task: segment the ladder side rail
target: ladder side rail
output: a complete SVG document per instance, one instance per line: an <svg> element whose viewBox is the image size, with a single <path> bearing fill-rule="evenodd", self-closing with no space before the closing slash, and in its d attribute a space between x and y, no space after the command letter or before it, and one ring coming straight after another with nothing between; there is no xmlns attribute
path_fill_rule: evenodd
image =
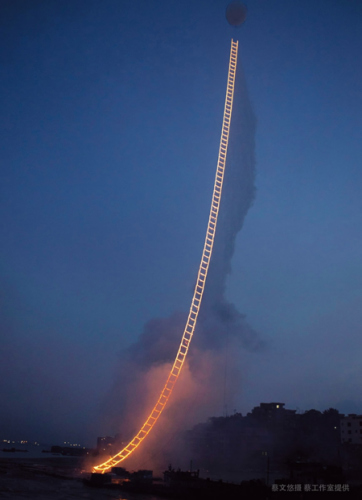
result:
<svg viewBox="0 0 362 500"><path fill-rule="evenodd" d="M97 472L105 472L128 457L143 441L156 423L162 412L172 392L184 364L195 328L198 315L205 287L206 279L211 258L214 241L221 198L227 152L234 91L237 59L238 43L231 40L231 46L226 95L224 108L222 128L217 165L210 211L202 256L190 309L184 330L176 356L166 382L156 403L140 430L128 444L118 453L105 462L92 468ZM192 309L196 306L196 312Z"/></svg>

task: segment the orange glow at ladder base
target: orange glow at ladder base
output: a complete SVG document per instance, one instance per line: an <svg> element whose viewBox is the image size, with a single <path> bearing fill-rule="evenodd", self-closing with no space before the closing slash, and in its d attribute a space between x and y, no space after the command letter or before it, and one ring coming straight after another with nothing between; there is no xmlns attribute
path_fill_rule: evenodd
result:
<svg viewBox="0 0 362 500"><path fill-rule="evenodd" d="M153 428L167 403L183 367L196 324L201 303L213 247L220 204L223 183L233 102L236 68L237 63L238 43L231 40L231 46L226 95L218 160L208 224L203 251L194 292L187 321L176 357L166 382L156 404L137 435L118 453L105 462L94 467L92 471L104 473L128 457L141 443Z"/></svg>

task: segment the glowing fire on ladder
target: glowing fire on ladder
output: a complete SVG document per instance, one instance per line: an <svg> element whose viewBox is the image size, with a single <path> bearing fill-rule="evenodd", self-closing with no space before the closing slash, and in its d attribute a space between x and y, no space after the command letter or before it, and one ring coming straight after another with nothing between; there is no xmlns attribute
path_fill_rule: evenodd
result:
<svg viewBox="0 0 362 500"><path fill-rule="evenodd" d="M93 471L103 473L125 460L142 442L150 432L156 423L168 401L184 364L195 328L202 299L213 247L221 198L227 152L232 111L238 50L238 41L231 40L231 46L228 73L227 87L219 152L211 206L203 251L196 284L187 321L176 357L166 382L156 404L140 430L122 450L105 462L93 467Z"/></svg>

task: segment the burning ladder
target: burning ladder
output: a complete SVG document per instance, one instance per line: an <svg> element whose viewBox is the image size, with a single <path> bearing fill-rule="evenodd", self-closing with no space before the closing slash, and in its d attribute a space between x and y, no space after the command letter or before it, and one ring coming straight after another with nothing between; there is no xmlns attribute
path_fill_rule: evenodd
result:
<svg viewBox="0 0 362 500"><path fill-rule="evenodd" d="M232 111L238 51L238 42L232 40L230 54L226 95L218 159L211 206L203 251L197 279L188 317L179 348L174 362L165 385L157 402L141 429L125 448L105 462L93 468L95 472L105 472L125 459L139 446L154 426L162 412L171 394L183 366L195 328L200 308L213 247L220 204L226 160Z"/></svg>

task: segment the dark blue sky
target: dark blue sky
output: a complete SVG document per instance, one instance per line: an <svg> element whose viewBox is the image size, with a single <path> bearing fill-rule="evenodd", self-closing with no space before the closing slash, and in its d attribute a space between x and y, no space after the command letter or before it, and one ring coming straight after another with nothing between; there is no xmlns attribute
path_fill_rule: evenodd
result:
<svg viewBox="0 0 362 500"><path fill-rule="evenodd" d="M220 135L230 41L235 32L223 18L227 2L215 1L41 0L3 0L0 7L1 191L1 336L0 395L4 409L0 423L5 433L33 435L39 439L88 439L97 433L97 411L114 379L119 353L137 339L146 321L188 309L204 239ZM238 31L240 55L258 123L256 141L257 173L255 202L238 237L227 294L267 342L267 350L248 354L240 361L245 379L235 408L244 413L262 401L284 401L288 407L300 409L338 407L342 410L362 412L361 381L362 203L362 89L362 5L359 0L249 1L247 23Z"/></svg>

